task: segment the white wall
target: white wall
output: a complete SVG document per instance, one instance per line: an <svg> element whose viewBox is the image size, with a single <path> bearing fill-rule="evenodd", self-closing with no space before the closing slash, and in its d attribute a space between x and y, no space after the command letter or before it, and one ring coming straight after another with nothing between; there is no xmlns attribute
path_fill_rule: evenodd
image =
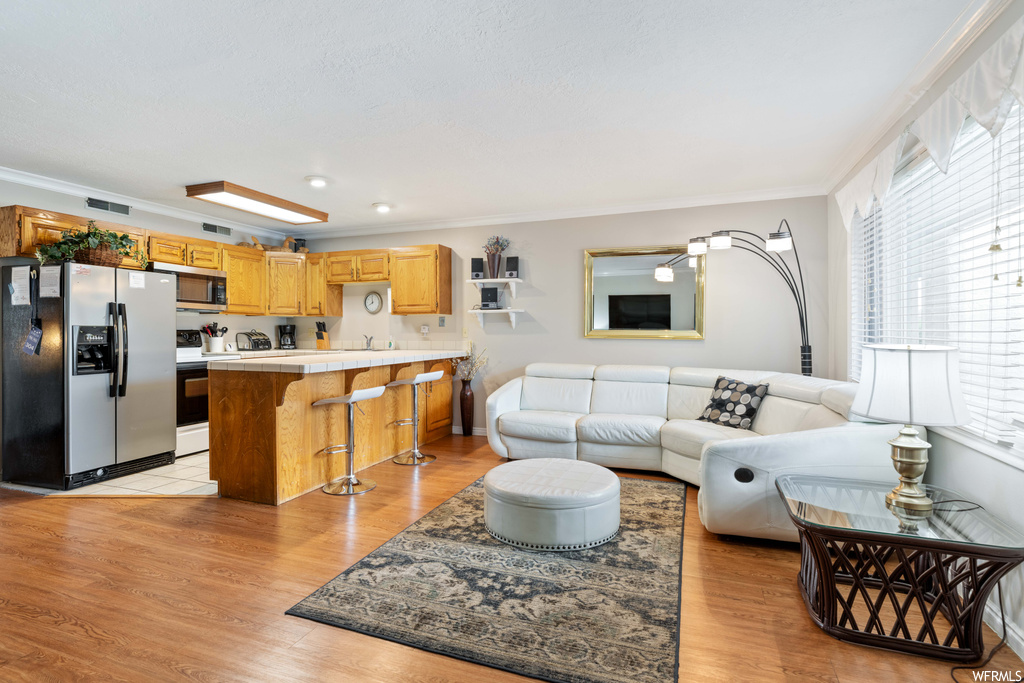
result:
<svg viewBox="0 0 1024 683"><path fill-rule="evenodd" d="M388 331L399 341L421 340L419 325L430 324L429 341L461 340L463 328L479 350L487 347L489 362L474 383L477 399L474 426L483 428L485 394L521 373L526 364L536 361L591 363L642 363L733 368L751 368L799 372L799 327L794 299L778 274L752 254L738 250L712 252L707 258L706 340L642 340L584 339L583 334L583 251L587 248L670 245L726 228L747 229L767 236L786 217L792 227L801 256L808 292L812 342L823 360L826 348L826 206L824 196L598 217L349 238L309 240L311 251L326 251L439 243L453 248L453 311L443 331L438 327L438 316L387 316ZM465 282L469 277L470 258L483 256L483 243L493 234L504 234L513 241L506 254L520 256L521 284L515 306L527 310L514 331L504 316L490 315L482 327L468 310L480 301L476 286ZM373 285L345 286L345 316L330 329L346 339L361 338L365 330L383 330L381 320L362 314L362 295Z"/></svg>
<svg viewBox="0 0 1024 683"><path fill-rule="evenodd" d="M995 456L988 445L973 448L929 431L929 441L933 444L925 480L930 483L952 489L977 502L1019 531L1024 532L1024 509L1017 502L1024 487L1024 463ZM829 327L828 374L834 378L847 379L850 330L850 236L841 220L833 192L828 198L829 304ZM867 163L877 155L927 108L1017 20L1024 14L1024 0L1015 0L936 82L900 120L895 123L837 186L841 188ZM1019 655L1024 656L1024 568L1018 568L1003 581L1010 637L1009 644ZM998 620L994 618L994 596L989 603L989 624L999 632Z"/></svg>

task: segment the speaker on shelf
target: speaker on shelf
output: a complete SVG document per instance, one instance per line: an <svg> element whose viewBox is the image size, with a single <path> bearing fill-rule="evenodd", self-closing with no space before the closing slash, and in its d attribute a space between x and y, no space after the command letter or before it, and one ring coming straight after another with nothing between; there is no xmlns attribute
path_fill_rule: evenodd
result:
<svg viewBox="0 0 1024 683"><path fill-rule="evenodd" d="M519 278L519 256L508 256L506 259L505 278Z"/></svg>
<svg viewBox="0 0 1024 683"><path fill-rule="evenodd" d="M471 279L484 279L484 258L471 258Z"/></svg>
<svg viewBox="0 0 1024 683"><path fill-rule="evenodd" d="M481 309L498 309L498 291L497 287L481 287Z"/></svg>

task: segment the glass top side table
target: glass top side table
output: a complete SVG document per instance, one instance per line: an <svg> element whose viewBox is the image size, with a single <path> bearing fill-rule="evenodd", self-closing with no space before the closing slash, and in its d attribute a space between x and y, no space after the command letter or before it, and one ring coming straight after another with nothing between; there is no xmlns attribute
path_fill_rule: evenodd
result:
<svg viewBox="0 0 1024 683"><path fill-rule="evenodd" d="M982 621L986 599L1000 578L1024 560L1024 536L955 492L927 485L927 494L934 502L933 512L925 516L907 515L905 510L886 508L885 498L891 484L803 475L781 475L775 485L801 537L800 588L810 616L828 634L845 641L955 661L974 661L983 654Z"/></svg>

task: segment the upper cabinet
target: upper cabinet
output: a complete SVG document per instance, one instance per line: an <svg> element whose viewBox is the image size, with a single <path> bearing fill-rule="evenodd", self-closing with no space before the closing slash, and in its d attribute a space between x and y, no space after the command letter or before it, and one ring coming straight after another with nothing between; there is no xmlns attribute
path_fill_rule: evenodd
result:
<svg viewBox="0 0 1024 683"><path fill-rule="evenodd" d="M89 219L82 217L18 206L9 206L0 209L0 256L11 256L20 255L34 257L37 247L59 241L66 231L84 229L88 226ZM95 220L95 224L99 228L129 235L139 251L145 252L146 230L102 220ZM126 256L120 266L131 269L142 269L141 262Z"/></svg>
<svg viewBox="0 0 1024 683"><path fill-rule="evenodd" d="M149 258L153 261L181 265L186 265L186 242L176 236L165 235L157 233L151 233L149 239Z"/></svg>
<svg viewBox="0 0 1024 683"><path fill-rule="evenodd" d="M410 247L394 248L390 250L390 277L392 285L392 313L399 315L428 314L452 314L451 291L451 249L442 245L421 245Z"/></svg>
<svg viewBox="0 0 1024 683"><path fill-rule="evenodd" d="M186 259L187 265L192 266L217 270L221 270L222 250L221 245L200 244L194 243L186 243Z"/></svg>
<svg viewBox="0 0 1024 683"><path fill-rule="evenodd" d="M228 305L226 310L227 314L264 315L266 307L266 284L267 264L263 250L224 245L221 256L223 270L226 272Z"/></svg>
<svg viewBox="0 0 1024 683"><path fill-rule="evenodd" d="M387 281L390 275L389 254L388 250L360 250L344 252L333 252L326 254L327 259L326 268L326 283L331 284L340 284L354 282L364 282Z"/></svg>
<svg viewBox="0 0 1024 683"><path fill-rule="evenodd" d="M388 281L390 277L389 251L377 251L358 254L356 258L356 281L360 282L377 281Z"/></svg>
<svg viewBox="0 0 1024 683"><path fill-rule="evenodd" d="M150 233L148 243L150 260L157 262L197 267L218 270L222 270L222 245L216 242L199 239L186 239L181 236L157 233Z"/></svg>
<svg viewBox="0 0 1024 683"><path fill-rule="evenodd" d="M305 293L305 254L286 252L265 252L266 262L266 298L268 315L293 316L304 315L303 301Z"/></svg>
<svg viewBox="0 0 1024 683"><path fill-rule="evenodd" d="M356 264L357 258L354 253L340 252L326 253L326 282L329 284L337 284L353 282L356 280Z"/></svg>

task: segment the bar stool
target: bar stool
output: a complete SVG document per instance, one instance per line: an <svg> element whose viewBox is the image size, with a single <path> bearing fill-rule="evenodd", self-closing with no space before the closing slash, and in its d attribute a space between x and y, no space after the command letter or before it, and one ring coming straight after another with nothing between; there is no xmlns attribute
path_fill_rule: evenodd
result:
<svg viewBox="0 0 1024 683"><path fill-rule="evenodd" d="M354 409L360 401L381 397L385 389L383 386L355 390L347 395L320 400L313 403L313 407L332 404L347 404L348 422L348 444L333 445L324 449L325 454L347 453L346 475L325 485L322 490L326 493L332 495L349 495L365 493L376 487L376 482L368 479L360 480L355 476L354 469L355 438L354 421ZM364 413L360 407L360 414Z"/></svg>
<svg viewBox="0 0 1024 683"><path fill-rule="evenodd" d="M411 379L399 380L389 383L386 387L395 387L407 385L412 385L412 419L397 420L394 424L400 426L413 425L413 447L410 453L403 454L395 457L392 461L397 464L404 465L422 465L435 461L437 456L420 453L418 445L418 386L423 383L435 381L443 377L443 370L426 373L420 373Z"/></svg>

